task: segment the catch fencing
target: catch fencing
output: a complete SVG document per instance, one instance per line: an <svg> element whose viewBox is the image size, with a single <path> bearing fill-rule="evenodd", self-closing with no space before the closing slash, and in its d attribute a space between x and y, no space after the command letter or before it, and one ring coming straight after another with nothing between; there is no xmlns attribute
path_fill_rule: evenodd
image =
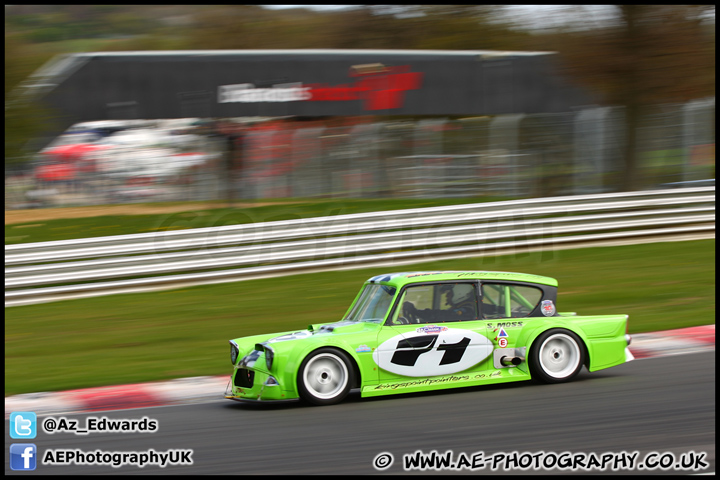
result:
<svg viewBox="0 0 720 480"><path fill-rule="evenodd" d="M618 193L555 197L355 214L140 234L14 245L5 246L5 307L74 298L173 288L184 286L228 282L319 271L376 266L386 268L399 265L447 259L538 250L546 251L611 242L637 243L696 238L715 238L715 190L713 186Z"/></svg>
<svg viewBox="0 0 720 480"><path fill-rule="evenodd" d="M173 120L157 121L146 137L155 139L153 144L139 143L76 154L63 165L56 154L40 153L31 164L6 160L5 209L18 209L111 204L118 203L284 198L445 198L449 197L514 199L620 191L626 168L622 160L626 150L624 107L586 107L574 112L547 114L519 114L458 118L390 119L381 122L369 117L304 121L288 119L239 119L226 128L245 128L231 155L227 141L207 126L178 128ZM666 104L643 108L637 132L635 184L638 190L660 188L665 184L715 178L715 97L678 104ZM124 138L143 138L135 128L117 133ZM97 141L96 147L112 142L112 136Z"/></svg>

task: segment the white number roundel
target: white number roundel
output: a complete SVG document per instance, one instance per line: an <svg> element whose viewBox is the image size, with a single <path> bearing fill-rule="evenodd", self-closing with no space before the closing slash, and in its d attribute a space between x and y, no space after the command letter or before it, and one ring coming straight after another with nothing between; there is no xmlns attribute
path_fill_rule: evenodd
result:
<svg viewBox="0 0 720 480"><path fill-rule="evenodd" d="M474 366L488 357L493 352L493 345L491 341L479 333L463 329L430 326L418 328L414 331L392 337L380 345L373 354L374 361L381 369L400 375L413 377L432 376L450 374L462 371Z"/></svg>

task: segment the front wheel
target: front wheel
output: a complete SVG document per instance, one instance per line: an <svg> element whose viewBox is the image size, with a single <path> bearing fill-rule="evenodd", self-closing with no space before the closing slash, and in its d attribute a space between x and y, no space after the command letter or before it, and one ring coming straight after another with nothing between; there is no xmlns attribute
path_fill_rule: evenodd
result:
<svg viewBox="0 0 720 480"><path fill-rule="evenodd" d="M350 390L352 383L352 370L350 360L344 352L329 348L322 348L313 352L304 359L298 373L298 391L301 398L314 405L329 405L337 403L344 399Z"/></svg>
<svg viewBox="0 0 720 480"><path fill-rule="evenodd" d="M584 363L584 349L582 341L576 334L570 331L561 329L552 329L541 334L534 342L531 351L529 366L533 377L545 383L558 383L570 381L579 373Z"/></svg>

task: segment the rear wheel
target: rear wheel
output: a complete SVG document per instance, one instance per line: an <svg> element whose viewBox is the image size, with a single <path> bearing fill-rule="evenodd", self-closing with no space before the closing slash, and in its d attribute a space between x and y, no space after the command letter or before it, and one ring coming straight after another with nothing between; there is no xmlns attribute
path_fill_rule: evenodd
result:
<svg viewBox="0 0 720 480"><path fill-rule="evenodd" d="M531 361L529 365L533 377L545 383L560 383L572 380L580 371L584 362L584 347L581 339L574 333L568 330L560 329L553 329L543 333L536 339L531 348Z"/></svg>
<svg viewBox="0 0 720 480"><path fill-rule="evenodd" d="M350 390L352 383L352 372L351 361L344 352L330 348L322 348L313 352L304 359L298 373L297 384L300 397L310 403L316 405L328 405L337 403L344 399Z"/></svg>

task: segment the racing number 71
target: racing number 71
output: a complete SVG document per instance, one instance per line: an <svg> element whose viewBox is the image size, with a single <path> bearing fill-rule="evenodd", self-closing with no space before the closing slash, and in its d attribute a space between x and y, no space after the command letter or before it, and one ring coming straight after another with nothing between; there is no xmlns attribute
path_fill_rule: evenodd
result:
<svg viewBox="0 0 720 480"><path fill-rule="evenodd" d="M427 335L429 336L407 338L399 341L390 363L398 365L409 366L414 366L419 356L432 350L438 337L437 335ZM436 350L445 352L440 362L440 365L446 365L456 363L460 361L470 342L469 338L465 337L457 343L439 345Z"/></svg>

